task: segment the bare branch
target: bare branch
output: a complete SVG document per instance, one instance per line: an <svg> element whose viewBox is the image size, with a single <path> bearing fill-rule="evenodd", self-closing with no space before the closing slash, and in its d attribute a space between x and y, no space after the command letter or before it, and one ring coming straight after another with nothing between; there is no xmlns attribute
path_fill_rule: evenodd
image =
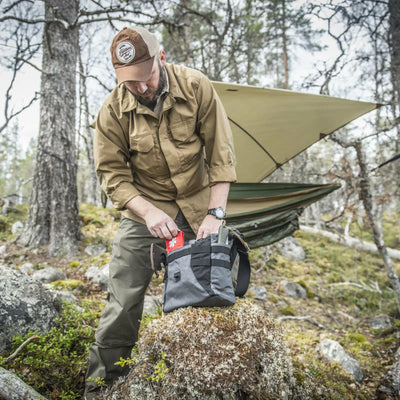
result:
<svg viewBox="0 0 400 400"><path fill-rule="evenodd" d="M327 330L336 331L335 329L330 328L323 326L325 325L320 324L314 320L311 316L281 316L277 318L278 321L293 320L303 320L308 322L318 327L318 328Z"/></svg>
<svg viewBox="0 0 400 400"><path fill-rule="evenodd" d="M35 101L39 99L39 93L37 92L35 92L35 94L33 98L25 105L20 108L19 110L15 111L13 111L11 115L6 115L6 117L5 121L1 127L0 125L0 134L6 129L10 121L16 117L32 105ZM8 110L8 106L7 104L6 110Z"/></svg>
<svg viewBox="0 0 400 400"><path fill-rule="evenodd" d="M16 350L15 352L14 352L8 357L4 360L4 363L7 363L11 361L30 343L35 340L39 338L39 336L35 335L33 335L22 343Z"/></svg>
<svg viewBox="0 0 400 400"><path fill-rule="evenodd" d="M103 81L96 76L94 75L89 74L85 74L79 71L78 70L79 75L84 78L89 78L93 79L103 88L108 92L111 92L113 88L111 88L105 85Z"/></svg>
<svg viewBox="0 0 400 400"><path fill-rule="evenodd" d="M20 4L27 2L32 4L35 2L32 0L18 0L3 9L3 13L7 13L11 11L12 9Z"/></svg>
<svg viewBox="0 0 400 400"><path fill-rule="evenodd" d="M28 60L24 58L20 57L15 57L16 61L21 61L25 64L27 64L41 73L43 73L43 70L36 65L31 62Z"/></svg>

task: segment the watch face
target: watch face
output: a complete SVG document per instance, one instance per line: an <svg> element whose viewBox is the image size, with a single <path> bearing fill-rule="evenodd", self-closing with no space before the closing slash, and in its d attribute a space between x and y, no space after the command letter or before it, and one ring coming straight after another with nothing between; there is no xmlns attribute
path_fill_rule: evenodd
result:
<svg viewBox="0 0 400 400"><path fill-rule="evenodd" d="M215 214L216 218L221 219L225 217L225 211L221 208L216 208L215 210Z"/></svg>

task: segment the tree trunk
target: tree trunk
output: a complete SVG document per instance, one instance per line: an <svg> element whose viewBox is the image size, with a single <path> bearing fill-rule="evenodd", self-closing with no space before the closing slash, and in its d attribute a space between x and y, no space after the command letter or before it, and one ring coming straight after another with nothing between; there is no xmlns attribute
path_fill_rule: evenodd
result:
<svg viewBox="0 0 400 400"><path fill-rule="evenodd" d="M400 9L399 5L398 0L389 0L388 6L390 15L389 22L390 53L391 57L391 66L392 80L393 86L395 90L397 99L397 105L399 108L400 94Z"/></svg>
<svg viewBox="0 0 400 400"><path fill-rule="evenodd" d="M289 77L288 56L287 42L286 21L286 4L284 0L282 2L282 21L281 25L282 31L282 47L283 55L284 77L284 89L289 89Z"/></svg>
<svg viewBox="0 0 400 400"><path fill-rule="evenodd" d="M360 140L353 144L357 154L357 158L360 169L360 195L366 214L369 223L372 231L374 242L383 260L387 275L394 291L396 296L398 310L400 313L400 283L399 278L395 270L382 236L382 231L376 223L374 219L373 210L373 204L368 174L367 165Z"/></svg>
<svg viewBox="0 0 400 400"><path fill-rule="evenodd" d="M81 235L79 221L76 179L77 169L75 145L76 78L76 67L77 63L79 34L78 27L71 25L77 15L79 7L79 0L45 0L45 14L46 22L44 28L41 86L40 127L38 148L34 178L27 223L24 230L19 239L22 244L32 246L37 246L49 244L49 256L74 254L77 249L77 243Z"/></svg>
<svg viewBox="0 0 400 400"><path fill-rule="evenodd" d="M400 9L398 0L389 0L388 5L390 15L389 20L389 42L391 61L391 74L393 90L393 100L392 109L394 118L399 118L400 112ZM400 133L399 122L397 126L396 154L400 154ZM395 167L396 169L397 181L400 177L400 164L398 161ZM398 184L396 196L398 200L400 197L400 188ZM399 225L399 239L400 237L400 223Z"/></svg>
<svg viewBox="0 0 400 400"><path fill-rule="evenodd" d="M82 120L80 124L80 128L82 131L82 135L85 145L85 150L87 157L89 172L89 178L87 198L86 201L91 204L100 205L100 198L99 200L100 189L95 168L93 150L93 133L90 124L90 118L89 105L86 76L81 58L79 55L80 84L80 90L81 106L80 115Z"/></svg>

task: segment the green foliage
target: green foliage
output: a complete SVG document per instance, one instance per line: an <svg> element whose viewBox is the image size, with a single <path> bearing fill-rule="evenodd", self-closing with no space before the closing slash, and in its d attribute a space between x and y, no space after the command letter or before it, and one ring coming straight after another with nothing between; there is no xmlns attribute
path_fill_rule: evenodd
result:
<svg viewBox="0 0 400 400"><path fill-rule="evenodd" d="M97 386L102 387L106 387L105 379L100 377L96 377L96 378L89 377L87 380L89 381L87 382L93 382L97 384ZM119 365L118 361L116 364Z"/></svg>
<svg viewBox="0 0 400 400"><path fill-rule="evenodd" d="M17 357L3 366L15 373L44 396L54 399L78 399L82 396L88 349L90 345L94 340L94 327L99 316L99 304L86 302L84 310L79 312L73 305L65 304L63 310L54 327L47 333L42 335L37 333L38 339L30 343L18 353ZM15 350L34 333L30 332L25 337L17 336L13 340L11 353ZM3 363L6 357L1 357L0 363Z"/></svg>
<svg viewBox="0 0 400 400"><path fill-rule="evenodd" d="M153 374L149 375L145 374L144 375L147 381L155 382L159 382L169 370L169 369L166 365L166 354L165 352L161 352L161 359L157 362L154 365L154 370ZM137 358L136 361L137 363Z"/></svg>
<svg viewBox="0 0 400 400"><path fill-rule="evenodd" d="M137 363L138 359L137 357L132 357L128 359L125 359L123 358L121 356L119 361L114 364L117 365L118 365L122 367L122 368L127 365L132 366L133 366Z"/></svg>

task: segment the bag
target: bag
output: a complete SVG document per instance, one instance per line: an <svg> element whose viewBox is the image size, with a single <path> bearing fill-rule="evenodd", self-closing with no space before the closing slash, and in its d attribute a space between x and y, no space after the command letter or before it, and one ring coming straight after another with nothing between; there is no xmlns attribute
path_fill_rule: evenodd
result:
<svg viewBox="0 0 400 400"><path fill-rule="evenodd" d="M164 256L165 268L163 290L163 312L170 312L180 307L193 306L227 306L235 304L236 296L243 296L247 290L250 278L250 265L248 257L248 248L239 232L222 225L218 234L210 234L205 238L190 242Z"/></svg>

